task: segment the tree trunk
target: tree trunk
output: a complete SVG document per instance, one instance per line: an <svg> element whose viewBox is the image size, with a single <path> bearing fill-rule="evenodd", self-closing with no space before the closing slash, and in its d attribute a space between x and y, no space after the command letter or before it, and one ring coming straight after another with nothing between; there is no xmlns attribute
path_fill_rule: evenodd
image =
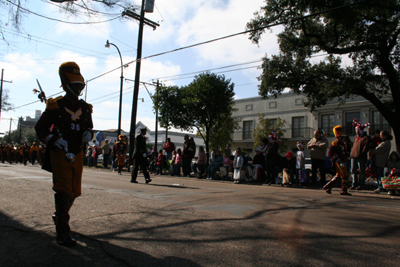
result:
<svg viewBox="0 0 400 267"><path fill-rule="evenodd" d="M393 135L395 139L396 145L396 150L399 151L400 151L400 124L396 123L389 125L391 126L393 131Z"/></svg>

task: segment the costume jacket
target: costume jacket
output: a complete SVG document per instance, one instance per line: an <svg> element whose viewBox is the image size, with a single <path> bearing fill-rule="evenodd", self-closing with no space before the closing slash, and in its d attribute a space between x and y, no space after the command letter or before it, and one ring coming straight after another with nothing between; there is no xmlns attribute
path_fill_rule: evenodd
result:
<svg viewBox="0 0 400 267"><path fill-rule="evenodd" d="M337 140L334 140L328 152L328 157L334 162L335 162L339 160L343 163L345 163L349 157L352 145L350 140L348 136L344 135L337 137Z"/></svg>
<svg viewBox="0 0 400 267"><path fill-rule="evenodd" d="M63 96L54 99L50 98L47 103L47 107L40 118L35 127L36 132L40 140L45 143L50 148L59 137L61 137L68 142L68 151L76 154L82 150L82 136L85 131L93 128L92 117L91 119L92 106L84 101L80 100L72 101L67 96Z"/></svg>

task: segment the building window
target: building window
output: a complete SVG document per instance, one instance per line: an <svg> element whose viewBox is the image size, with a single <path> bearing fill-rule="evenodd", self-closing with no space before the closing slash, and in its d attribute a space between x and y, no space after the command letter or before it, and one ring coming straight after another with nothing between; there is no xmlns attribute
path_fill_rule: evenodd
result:
<svg viewBox="0 0 400 267"><path fill-rule="evenodd" d="M275 130L276 128L277 123L277 119L269 119L270 126Z"/></svg>
<svg viewBox="0 0 400 267"><path fill-rule="evenodd" d="M345 134L348 135L355 135L355 126L351 125L353 124L353 119L360 121L360 112L351 112L345 114Z"/></svg>
<svg viewBox="0 0 400 267"><path fill-rule="evenodd" d="M333 136L333 134L332 130L335 125L335 121L334 114L329 114L325 115L321 115L321 127L325 132L327 135L328 136Z"/></svg>
<svg viewBox="0 0 400 267"><path fill-rule="evenodd" d="M292 138L300 137L304 137L304 129L305 131L304 124L304 117L293 117L292 120Z"/></svg>
<svg viewBox="0 0 400 267"><path fill-rule="evenodd" d="M253 108L252 104L248 104L249 105L246 105L245 109L247 110L245 111L249 111L253 110Z"/></svg>
<svg viewBox="0 0 400 267"><path fill-rule="evenodd" d="M302 98L298 98L296 99L295 100L295 105L302 105L303 103L303 99Z"/></svg>
<svg viewBox="0 0 400 267"><path fill-rule="evenodd" d="M269 108L276 108L276 101L272 101L270 102L269 103Z"/></svg>
<svg viewBox="0 0 400 267"><path fill-rule="evenodd" d="M252 139L253 125L253 121L243 121L243 139Z"/></svg>
<svg viewBox="0 0 400 267"><path fill-rule="evenodd" d="M371 131L372 135L375 131L376 130L381 130L379 131L386 130L389 132L391 132L391 128L389 124L379 111L373 111L372 114L373 118L371 124Z"/></svg>

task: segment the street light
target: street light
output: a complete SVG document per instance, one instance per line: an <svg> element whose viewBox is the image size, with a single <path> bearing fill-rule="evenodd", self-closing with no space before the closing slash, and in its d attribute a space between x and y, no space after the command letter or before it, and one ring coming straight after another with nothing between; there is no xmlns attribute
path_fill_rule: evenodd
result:
<svg viewBox="0 0 400 267"><path fill-rule="evenodd" d="M121 63L121 68L120 87L120 91L119 110L118 127L118 131L117 135L118 137L121 133L121 120L122 106L122 102L123 84L123 78L124 80L123 73L123 63L121 54L119 48L114 44L109 42L109 40L107 40L105 46L106 48L110 48L110 45L114 46L117 50L119 54Z"/></svg>

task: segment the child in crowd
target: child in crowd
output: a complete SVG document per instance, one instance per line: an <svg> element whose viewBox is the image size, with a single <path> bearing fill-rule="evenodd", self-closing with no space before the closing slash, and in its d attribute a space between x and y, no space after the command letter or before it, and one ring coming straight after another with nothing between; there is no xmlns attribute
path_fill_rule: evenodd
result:
<svg viewBox="0 0 400 267"><path fill-rule="evenodd" d="M305 158L304 145L303 141L298 141L297 144L298 152L297 150L296 159L296 174L297 176L296 181L296 185L300 184L299 183L299 182L303 182L304 184L304 181L299 181L300 179L298 178L306 176L305 175Z"/></svg>
<svg viewBox="0 0 400 267"><path fill-rule="evenodd" d="M238 184L240 181L240 177L241 171L244 161L244 160L241 154L241 150L239 147L236 151L233 164L234 172L233 176L234 182L234 183Z"/></svg>
<svg viewBox="0 0 400 267"><path fill-rule="evenodd" d="M224 155L223 162L223 166L226 170L226 176L225 174L223 178L225 181L228 176L229 172L230 161L229 152L225 152Z"/></svg>
<svg viewBox="0 0 400 267"><path fill-rule="evenodd" d="M160 148L157 160L157 168L156 175L162 175L162 171L164 166L164 157L162 152L164 151L161 149Z"/></svg>
<svg viewBox="0 0 400 267"><path fill-rule="evenodd" d="M175 158L174 159L173 172L174 176L178 176L178 177L180 176L180 172L181 164L182 160L181 149L178 149L176 152Z"/></svg>
<svg viewBox="0 0 400 267"><path fill-rule="evenodd" d="M296 160L292 151L288 151L283 159L283 177L282 186L287 185L292 185L294 182L294 175L296 168Z"/></svg>

